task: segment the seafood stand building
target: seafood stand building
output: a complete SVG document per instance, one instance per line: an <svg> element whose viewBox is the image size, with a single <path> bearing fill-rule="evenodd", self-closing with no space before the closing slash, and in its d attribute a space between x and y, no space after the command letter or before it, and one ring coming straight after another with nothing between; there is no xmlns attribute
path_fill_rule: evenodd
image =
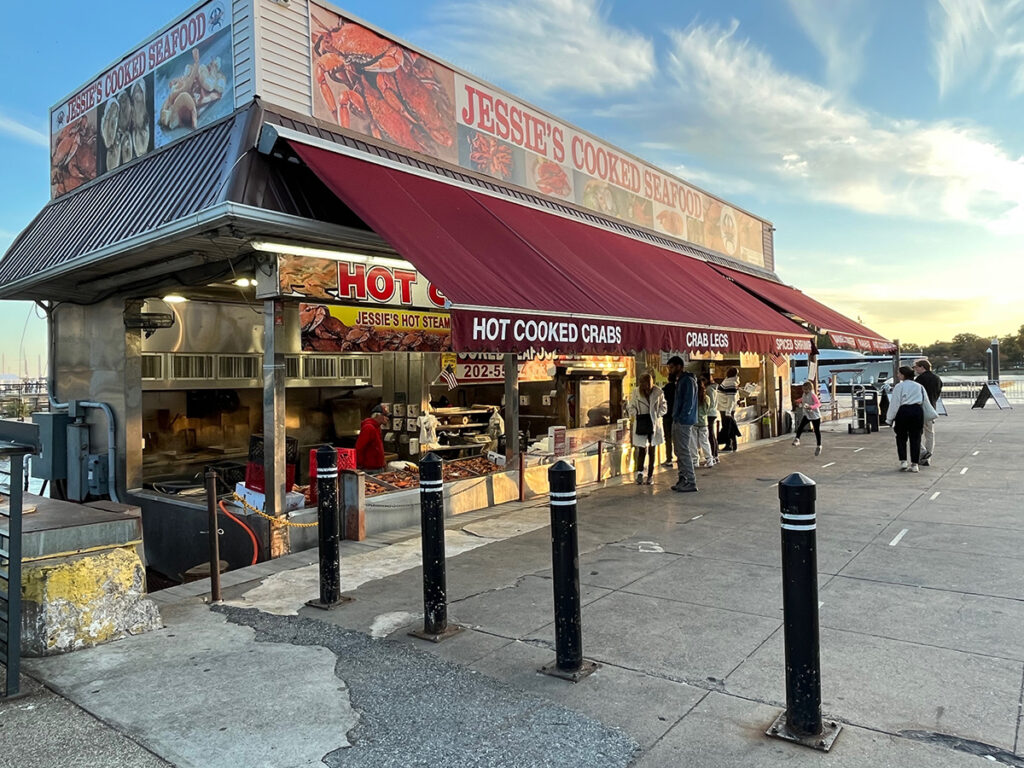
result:
<svg viewBox="0 0 1024 768"><path fill-rule="evenodd" d="M83 450L100 476L84 493L54 477L54 492L106 496L141 507L148 564L172 579L205 559L205 512L198 475L217 467L226 497L243 484L258 491L247 497L272 518L316 519L307 495L309 450L326 442L349 449L372 405L388 405L384 450L404 468L360 479L351 503L361 507L370 532L417 520L415 459L430 449L444 456L452 513L547 491L544 465L558 455L575 455L581 483L614 477L629 469L628 430L622 404L640 371L660 370L668 354L685 354L691 368L722 378L727 367L738 366L748 399L740 418L745 440L779 433L790 394L786 355L811 352L814 333L829 332L836 344L887 352L890 342L780 282L774 273L773 225L329 5L303 0L214 0L195 6L60 102L51 111L51 200L0 260L0 299L35 299L49 316L51 394L58 409L79 413L74 403L103 404L71 419L89 425ZM314 536L239 509L239 525L225 524L221 555L234 567L309 545Z"/></svg>

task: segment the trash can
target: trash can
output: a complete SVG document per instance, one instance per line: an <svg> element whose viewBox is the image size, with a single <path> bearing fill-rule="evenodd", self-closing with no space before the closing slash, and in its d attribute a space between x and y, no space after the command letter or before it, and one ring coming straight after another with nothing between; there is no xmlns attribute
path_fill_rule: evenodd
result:
<svg viewBox="0 0 1024 768"><path fill-rule="evenodd" d="M866 432L879 432L880 411L879 404L879 394L877 390L873 389L865 389L863 395L864 428Z"/></svg>

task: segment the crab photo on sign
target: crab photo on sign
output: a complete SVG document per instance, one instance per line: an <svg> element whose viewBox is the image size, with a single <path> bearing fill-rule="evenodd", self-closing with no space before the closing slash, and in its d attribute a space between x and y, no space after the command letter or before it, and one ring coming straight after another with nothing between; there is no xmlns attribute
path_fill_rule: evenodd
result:
<svg viewBox="0 0 1024 768"><path fill-rule="evenodd" d="M452 162L456 161L454 106L454 72L357 23L319 6L310 5L314 115L333 124L384 140L405 148Z"/></svg>
<svg viewBox="0 0 1024 768"><path fill-rule="evenodd" d="M51 155L51 195L60 195L70 191L97 177L97 109L92 109L76 119L62 126L53 139Z"/></svg>

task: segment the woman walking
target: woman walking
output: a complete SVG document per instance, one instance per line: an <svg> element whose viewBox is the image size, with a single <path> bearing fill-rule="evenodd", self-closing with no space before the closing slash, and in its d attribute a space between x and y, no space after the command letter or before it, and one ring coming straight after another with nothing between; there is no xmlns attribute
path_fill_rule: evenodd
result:
<svg viewBox="0 0 1024 768"><path fill-rule="evenodd" d="M633 420L632 440L635 450L636 483L639 485L645 483L643 469L645 458L647 459L646 484L651 485L658 446L666 442L662 418L668 411L666 400L662 390L653 384L653 376L648 372L641 376L638 387L631 395L626 409Z"/></svg>
<svg viewBox="0 0 1024 768"><path fill-rule="evenodd" d="M700 464L700 454L703 453L706 467L714 466L718 461L713 452L709 438L709 432L708 423L713 423L714 417L709 415L713 413L713 406L711 398L707 390L705 376L701 375L697 380L698 388L697 394L698 412L697 422L692 431L691 445L695 466Z"/></svg>
<svg viewBox="0 0 1024 768"><path fill-rule="evenodd" d="M800 436L809 423L812 428L816 441L815 457L820 455L822 450L820 426L821 422L820 407L820 400L815 391L815 384L808 380L802 385L802 397L796 401L802 406L803 415L797 427L793 446L800 446Z"/></svg>
<svg viewBox="0 0 1024 768"><path fill-rule="evenodd" d="M890 394L887 421L894 425L898 455L901 471L919 472L920 447L925 415L922 402L927 398L927 394L922 386L915 381L913 370L908 366L901 366L898 371L898 382ZM909 466L908 463L907 446L908 440L910 445Z"/></svg>

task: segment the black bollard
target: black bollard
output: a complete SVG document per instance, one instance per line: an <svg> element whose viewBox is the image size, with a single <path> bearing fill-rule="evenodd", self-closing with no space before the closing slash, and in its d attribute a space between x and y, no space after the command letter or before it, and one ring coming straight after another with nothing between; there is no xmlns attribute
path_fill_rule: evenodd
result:
<svg viewBox="0 0 1024 768"><path fill-rule="evenodd" d="M579 561L577 529L576 469L570 464L562 459L548 469L550 502L556 657L555 663L541 668L541 672L575 682L593 672L597 667L596 663L583 660L580 603Z"/></svg>
<svg viewBox="0 0 1024 768"><path fill-rule="evenodd" d="M207 471L205 475L208 512L210 572L211 590L211 602L221 602L220 564L219 549L219 528L217 514L217 474L213 471Z"/></svg>
<svg viewBox="0 0 1024 768"><path fill-rule="evenodd" d="M430 453L419 462L420 479L421 543L423 574L424 630L409 633L423 639L439 642L461 631L462 627L448 624L447 617L446 571L443 482L442 472L443 462L435 453Z"/></svg>
<svg viewBox="0 0 1024 768"><path fill-rule="evenodd" d="M787 708L768 730L768 734L828 752L842 727L835 722L822 723L821 698L816 545L816 483L801 473L794 473L779 482L781 525L784 628Z"/></svg>
<svg viewBox="0 0 1024 768"><path fill-rule="evenodd" d="M320 596L318 600L307 601L307 605L327 610L352 600L340 594L340 558L339 549L340 527L337 456L336 449L326 444L316 451L317 469L318 517L319 571Z"/></svg>

